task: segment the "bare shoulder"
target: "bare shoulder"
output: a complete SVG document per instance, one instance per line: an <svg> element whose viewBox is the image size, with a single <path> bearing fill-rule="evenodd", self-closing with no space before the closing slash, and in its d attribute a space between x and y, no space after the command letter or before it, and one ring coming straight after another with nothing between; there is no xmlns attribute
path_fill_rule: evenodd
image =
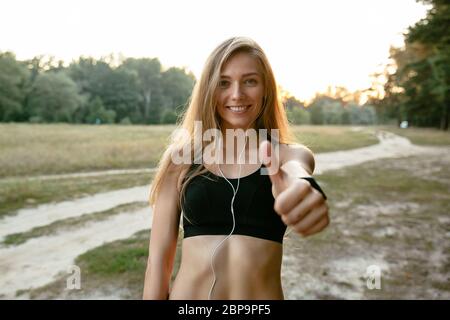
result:
<svg viewBox="0 0 450 320"><path fill-rule="evenodd" d="M176 189L179 193L181 191L181 187L182 181L190 167L188 164L176 164L171 161L169 164L165 173L166 176L174 188L175 187L177 188Z"/></svg>
<svg viewBox="0 0 450 320"><path fill-rule="evenodd" d="M175 219L166 223L172 222L177 220L181 209L179 205L179 198L181 187L180 179L185 166L181 164L179 166L171 161L162 171L157 194L155 199L153 208L154 210L154 217L158 217L162 216L168 219ZM159 212L163 212L165 214L160 214ZM159 221L159 217L155 220Z"/></svg>
<svg viewBox="0 0 450 320"><path fill-rule="evenodd" d="M173 161L173 155L182 152L182 147L173 145L171 145L165 150L165 155L167 155L171 158L168 165L165 170L164 174L165 178L168 178L173 184L173 182L177 183L188 170L190 165L182 163L179 164Z"/></svg>
<svg viewBox="0 0 450 320"><path fill-rule="evenodd" d="M294 160L301 162L304 168L311 174L314 172L315 166L315 161L313 152L309 148L304 145L300 144L280 144L280 160L282 164L283 164L289 161Z"/></svg>

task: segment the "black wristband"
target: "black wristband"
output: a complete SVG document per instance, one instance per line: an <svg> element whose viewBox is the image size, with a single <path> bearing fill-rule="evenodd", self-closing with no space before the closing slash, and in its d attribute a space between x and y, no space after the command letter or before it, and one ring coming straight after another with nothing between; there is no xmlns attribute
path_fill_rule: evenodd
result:
<svg viewBox="0 0 450 320"><path fill-rule="evenodd" d="M319 185L315 180L313 177L301 177L301 179L305 179L306 180L310 183L312 187L321 193L325 200L327 199L327 198L324 192Z"/></svg>

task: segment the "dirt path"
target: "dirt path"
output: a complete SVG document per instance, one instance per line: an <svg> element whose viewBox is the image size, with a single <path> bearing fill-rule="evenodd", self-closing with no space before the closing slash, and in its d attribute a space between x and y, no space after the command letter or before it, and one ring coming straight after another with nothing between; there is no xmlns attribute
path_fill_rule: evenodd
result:
<svg viewBox="0 0 450 320"><path fill-rule="evenodd" d="M0 242L6 235L28 231L36 227L44 226L59 220L80 216L84 214L92 213L111 209L122 204L142 201L146 200L149 189L148 185L101 193L81 198L75 200L67 201L51 204L44 204L34 208L22 209L18 211L17 215L7 216L0 221Z"/></svg>
<svg viewBox="0 0 450 320"><path fill-rule="evenodd" d="M58 273L65 272L77 256L104 243L129 237L134 233L150 227L151 213L148 209L132 213L125 213L111 217L109 220L89 224L78 230L73 230L59 234L31 239L23 244L8 248L0 248L0 297L7 298L14 298L17 290L24 290L41 286L52 281ZM33 209L21 210L17 215L6 217L0 220L0 238L13 233L26 231L38 226L42 226L61 219L104 210L126 203L137 201L146 201L148 194L148 185L103 193L80 199L53 204L41 205ZM403 157L407 155L442 152L442 148L414 146L406 139L390 133L380 132L378 136L380 143L373 146L353 150L316 154L316 174L358 164L375 159Z"/></svg>
<svg viewBox="0 0 450 320"><path fill-rule="evenodd" d="M109 175L132 174L141 173L151 173L156 171L156 168L151 168L147 169L126 169L108 170L79 173L60 174L48 175L33 176L25 177L20 177L21 180L51 180L71 178L90 177L102 176ZM7 178L1 180L4 181L16 180L19 178L16 177L12 178Z"/></svg>
<svg viewBox="0 0 450 320"><path fill-rule="evenodd" d="M145 208L134 212L126 212L115 215L106 221L94 222L74 231L31 239L22 245L0 249L0 272L1 276L0 285L0 298L10 299L15 297L16 290L42 286L52 281L61 272L68 272L68 267L72 265L75 258L90 249L112 241L131 237L134 233L143 229L149 229L151 225L151 216L150 209Z"/></svg>
<svg viewBox="0 0 450 320"><path fill-rule="evenodd" d="M369 161L385 158L392 158L405 157L417 154L441 152L442 148L432 147L426 147L414 145L407 139L391 133L383 131L376 133L380 143L375 145L351 150L315 154L316 164L316 168L314 174L317 175L326 171L340 169L346 167L360 164Z"/></svg>

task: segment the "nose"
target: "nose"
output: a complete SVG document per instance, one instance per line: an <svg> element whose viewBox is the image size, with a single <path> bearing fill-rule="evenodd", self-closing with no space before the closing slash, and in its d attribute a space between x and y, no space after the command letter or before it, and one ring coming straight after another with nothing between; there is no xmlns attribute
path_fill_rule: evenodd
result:
<svg viewBox="0 0 450 320"><path fill-rule="evenodd" d="M234 83L233 87L232 85L232 89L231 98L234 100L239 100L244 94L244 93L240 85L240 83L236 82L238 83Z"/></svg>

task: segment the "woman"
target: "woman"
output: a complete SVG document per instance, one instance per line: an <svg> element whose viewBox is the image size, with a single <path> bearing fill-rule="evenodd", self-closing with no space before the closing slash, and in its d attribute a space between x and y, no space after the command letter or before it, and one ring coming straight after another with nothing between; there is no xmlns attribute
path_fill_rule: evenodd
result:
<svg viewBox="0 0 450 320"><path fill-rule="evenodd" d="M301 236L308 236L321 231L329 224L328 211L325 194L311 177L314 169L313 153L304 146L296 144L289 127L284 109L279 97L273 72L265 54L258 44L251 39L243 37L235 37L225 41L214 50L206 61L201 77L195 86L181 125L182 133L172 135L172 142L162 157L151 188L150 203L153 207L153 218L148 263L144 287L144 299L284 299L281 283L282 243L287 225ZM171 288L169 289L182 213L183 219L184 235L180 268ZM246 138L237 155L234 142L250 130L257 133L260 144L248 143ZM215 129L223 134L199 142L194 135ZM269 130L267 140L261 141L261 130ZM178 162L180 152L190 161ZM212 156L206 161L205 152L208 146ZM232 160L224 163L223 154ZM229 136L229 131L241 133ZM241 157L245 151L249 160ZM262 174L265 166L269 175Z"/></svg>

